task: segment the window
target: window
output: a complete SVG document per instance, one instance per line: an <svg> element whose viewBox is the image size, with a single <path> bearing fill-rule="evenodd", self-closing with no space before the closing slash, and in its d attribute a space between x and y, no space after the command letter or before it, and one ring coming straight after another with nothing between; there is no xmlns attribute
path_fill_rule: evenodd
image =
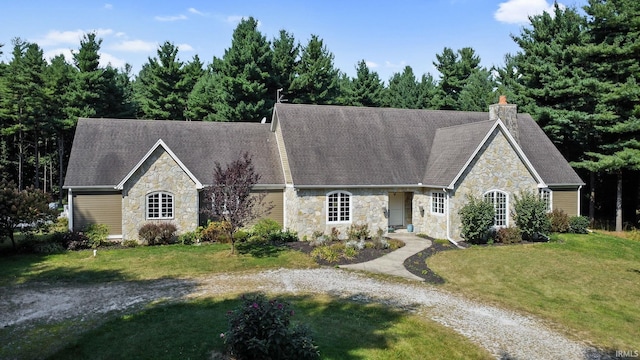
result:
<svg viewBox="0 0 640 360"><path fill-rule="evenodd" d="M507 193L498 190L494 190L484 194L484 200L487 201L493 205L495 213L494 225L504 227L508 226L508 197Z"/></svg>
<svg viewBox="0 0 640 360"><path fill-rule="evenodd" d="M540 189L539 193L540 197L540 198L545 204L547 212L551 212L552 210L552 191L549 189Z"/></svg>
<svg viewBox="0 0 640 360"><path fill-rule="evenodd" d="M174 215L174 208L173 195L169 193L163 192L155 192L147 195L146 199L147 219L172 219Z"/></svg>
<svg viewBox="0 0 640 360"><path fill-rule="evenodd" d="M431 192L431 213L436 214L444 214L445 212L445 193L443 192Z"/></svg>
<svg viewBox="0 0 640 360"><path fill-rule="evenodd" d="M344 222L350 222L350 215L351 211L350 204L351 204L350 199L351 194L344 192L332 192L327 195L327 222L331 223Z"/></svg>

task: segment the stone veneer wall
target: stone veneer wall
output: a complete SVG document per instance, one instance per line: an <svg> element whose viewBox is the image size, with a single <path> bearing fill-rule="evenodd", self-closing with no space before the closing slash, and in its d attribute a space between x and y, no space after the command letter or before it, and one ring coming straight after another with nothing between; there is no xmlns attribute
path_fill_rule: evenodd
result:
<svg viewBox="0 0 640 360"><path fill-rule="evenodd" d="M486 192L492 190L501 190L509 193L508 202L509 209L507 222L509 226L514 225L511 213L513 209L513 196L525 191L538 191L536 180L526 167L506 138L500 130L496 129L459 180L458 185L451 196L450 203L451 214L450 221L450 235L453 239L462 240L460 233L461 222L458 212L467 202L467 195L481 196Z"/></svg>
<svg viewBox="0 0 640 360"><path fill-rule="evenodd" d="M431 189L424 189L414 194L413 209L413 222L416 233L424 233L435 238L446 238L446 225L447 217L445 208L445 214L431 214ZM422 213L420 209L421 205L423 209Z"/></svg>
<svg viewBox="0 0 640 360"><path fill-rule="evenodd" d="M390 188L386 189L351 189L347 188L338 190L351 193L351 222L334 224L326 222L326 194L338 189L296 189L289 187L285 189L285 227L298 232L300 238L306 236L311 237L314 231L321 231L328 235L335 226L341 233L340 238L346 238L347 230L351 224L367 224L372 234L380 228L386 231L388 224L388 218L383 210L388 208L388 192L414 192L415 189Z"/></svg>
<svg viewBox="0 0 640 360"><path fill-rule="evenodd" d="M189 177L162 147L158 147L131 177L125 184L123 189L122 212L122 228L123 240L138 239L138 230L146 221L173 222L178 228L178 233L195 230L198 224L198 192L193 181ZM164 191L174 195L174 218L170 220L146 220L146 195L156 191Z"/></svg>

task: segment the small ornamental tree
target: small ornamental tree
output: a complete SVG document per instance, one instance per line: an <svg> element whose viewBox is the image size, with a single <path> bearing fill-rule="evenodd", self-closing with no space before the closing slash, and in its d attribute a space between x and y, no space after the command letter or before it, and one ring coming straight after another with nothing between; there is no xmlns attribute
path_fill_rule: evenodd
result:
<svg viewBox="0 0 640 360"><path fill-rule="evenodd" d="M461 233L463 238L470 243L475 244L481 244L487 242L491 228L494 223L495 214L495 210L492 204L482 199L471 196L468 197L469 202L461 208L458 214L460 215L462 224Z"/></svg>
<svg viewBox="0 0 640 360"><path fill-rule="evenodd" d="M56 212L49 208L50 196L38 189L32 187L19 191L15 183L11 181L0 180L0 241L7 237L11 240L14 250L16 247L14 233L20 226L24 226L28 229L44 223L55 218Z"/></svg>
<svg viewBox="0 0 640 360"><path fill-rule="evenodd" d="M516 225L521 231L522 235L525 240L536 240L539 235L548 235L551 227L551 222L547 214L547 205L538 195L530 191L526 191L519 196L514 196L514 209L515 211L514 218Z"/></svg>
<svg viewBox="0 0 640 360"><path fill-rule="evenodd" d="M229 236L232 246L232 253L235 253L235 242L234 235L236 231L260 216L269 212L273 206L263 203L266 193L252 194L252 189L258 182L261 176L256 171L249 154L245 152L241 159L235 160L223 168L219 162L215 162L213 181L212 185L204 189L205 196L203 212L216 221L223 221L229 223Z"/></svg>

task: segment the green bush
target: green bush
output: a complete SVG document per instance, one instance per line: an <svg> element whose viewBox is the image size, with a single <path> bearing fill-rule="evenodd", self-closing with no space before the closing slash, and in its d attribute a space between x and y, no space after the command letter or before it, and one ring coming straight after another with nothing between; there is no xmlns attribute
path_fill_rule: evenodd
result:
<svg viewBox="0 0 640 360"><path fill-rule="evenodd" d="M494 224L495 212L493 205L479 198L468 196L468 203L462 207L458 213L461 218L461 235L466 241L472 244L484 244L489 240L490 230Z"/></svg>
<svg viewBox="0 0 640 360"><path fill-rule="evenodd" d="M550 231L554 233L567 233L570 229L570 221L569 217L567 213L560 209L555 209L551 212L547 214L550 220Z"/></svg>
<svg viewBox="0 0 640 360"><path fill-rule="evenodd" d="M49 230L53 232L57 232L62 233L69 231L68 222L68 218L66 217L58 217L55 222L50 228Z"/></svg>
<svg viewBox="0 0 640 360"><path fill-rule="evenodd" d="M273 245L280 245L285 243L294 242L298 241L298 237L296 232L288 230L284 231L271 232L267 237L268 242Z"/></svg>
<svg viewBox="0 0 640 360"><path fill-rule="evenodd" d="M272 219L266 218L262 218L252 227L251 232L254 236L258 236L267 239L268 235L273 232L278 232L282 230L282 226L276 221Z"/></svg>
<svg viewBox="0 0 640 360"><path fill-rule="evenodd" d="M284 360L291 359L320 359L318 348L314 344L307 327L303 325L291 326L290 319L294 314L287 302L276 300L267 300L264 295L259 294L254 296L244 297L241 305L235 310L228 312L228 322L229 326L228 331L220 335L223 339L228 353L232 358L240 360L255 359L280 359Z"/></svg>
<svg viewBox="0 0 640 360"><path fill-rule="evenodd" d="M337 241L341 240L339 238L340 232L336 227L332 227L331 232L329 236L329 240L332 241Z"/></svg>
<svg viewBox="0 0 640 360"><path fill-rule="evenodd" d="M515 213L514 217L516 225L520 230L524 240L533 241L537 240L540 234L547 236L551 227L551 223L547 213L547 204L535 193L530 191L526 191L519 196L514 196L514 207Z"/></svg>
<svg viewBox="0 0 640 360"><path fill-rule="evenodd" d="M250 238L251 234L247 231L242 229L238 229L234 234L233 237L236 242L238 242L238 243L247 241Z"/></svg>
<svg viewBox="0 0 640 360"><path fill-rule="evenodd" d="M141 227L138 232L139 237L149 245L163 245L170 244L175 242L175 234L177 230L176 226L172 223L168 222L148 222Z"/></svg>
<svg viewBox="0 0 640 360"><path fill-rule="evenodd" d="M122 242L122 246L129 248L132 248L137 247L140 245L137 240L130 239Z"/></svg>
<svg viewBox="0 0 640 360"><path fill-rule="evenodd" d="M102 245L106 244L108 237L109 233L109 229L107 225L103 224L91 224L86 227L84 232L86 236L89 240L89 246L92 248L96 248Z"/></svg>
<svg viewBox="0 0 640 360"><path fill-rule="evenodd" d="M219 222L213 221L215 222L209 222L206 227L202 230L201 235L202 241L212 242L229 243L230 241L229 235L230 233L231 227L229 223L223 221Z"/></svg>
<svg viewBox="0 0 640 360"><path fill-rule="evenodd" d="M186 245L191 245L195 243L199 242L199 236L197 232L198 231L188 231L190 232L186 232L179 235L177 240L179 244Z"/></svg>
<svg viewBox="0 0 640 360"><path fill-rule="evenodd" d="M22 253L37 254L52 254L64 252L66 249L62 243L60 242L58 238L51 236L36 236L32 233L27 233L22 240L18 243L17 250Z"/></svg>
<svg viewBox="0 0 640 360"><path fill-rule="evenodd" d="M355 240L366 239L370 237L370 232L367 224L351 224L349 228L347 230L347 238L350 240Z"/></svg>
<svg viewBox="0 0 640 360"><path fill-rule="evenodd" d="M590 222L588 218L589 217L581 216L572 216L569 220L569 230L571 233L584 234L588 233L588 229Z"/></svg>
<svg viewBox="0 0 640 360"><path fill-rule="evenodd" d="M506 244L518 243L522 242L522 237L520 231L517 227L505 227L497 229L496 238L495 242Z"/></svg>

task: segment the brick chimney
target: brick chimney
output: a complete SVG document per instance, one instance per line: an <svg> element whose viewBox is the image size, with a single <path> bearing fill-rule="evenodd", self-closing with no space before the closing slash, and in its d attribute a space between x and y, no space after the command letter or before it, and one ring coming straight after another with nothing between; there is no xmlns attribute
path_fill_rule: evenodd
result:
<svg viewBox="0 0 640 360"><path fill-rule="evenodd" d="M518 144L519 142L519 135L517 117L517 105L513 104L508 104L507 101L506 96L500 95L498 104L493 104L489 106L489 114L490 120L496 121L499 118L505 125Z"/></svg>

